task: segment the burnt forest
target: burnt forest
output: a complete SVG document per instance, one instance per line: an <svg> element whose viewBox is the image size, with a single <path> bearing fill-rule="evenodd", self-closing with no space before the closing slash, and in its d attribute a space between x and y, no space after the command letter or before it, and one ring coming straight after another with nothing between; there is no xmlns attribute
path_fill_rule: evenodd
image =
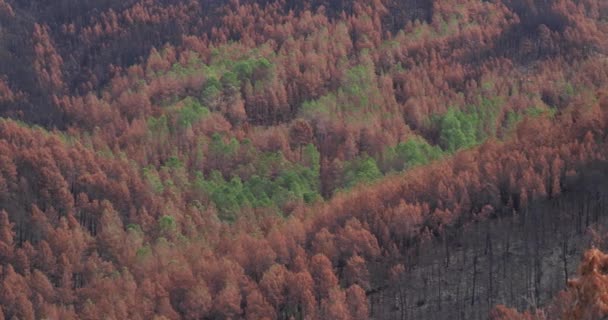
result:
<svg viewBox="0 0 608 320"><path fill-rule="evenodd" d="M275 320L483 320L608 320L608 0L0 0L0 320Z"/></svg>

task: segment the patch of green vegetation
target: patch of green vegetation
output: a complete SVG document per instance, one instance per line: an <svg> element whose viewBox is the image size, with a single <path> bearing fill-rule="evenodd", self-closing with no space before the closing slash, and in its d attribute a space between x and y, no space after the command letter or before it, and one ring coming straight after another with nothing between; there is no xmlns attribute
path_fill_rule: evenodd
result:
<svg viewBox="0 0 608 320"><path fill-rule="evenodd" d="M241 87L241 81L239 78L237 73L230 71L226 71L228 72L223 73L220 79L220 81L222 85L223 90L227 91L228 92L234 92L238 91Z"/></svg>
<svg viewBox="0 0 608 320"><path fill-rule="evenodd" d="M178 157L174 156L170 157L169 158L165 163L164 166L168 168L175 169L181 168L183 167L183 163Z"/></svg>
<svg viewBox="0 0 608 320"><path fill-rule="evenodd" d="M214 76L210 76L205 83L202 89L201 95L201 99L205 104L213 109L216 104L222 93L222 82ZM238 88L238 83L236 84Z"/></svg>
<svg viewBox="0 0 608 320"><path fill-rule="evenodd" d="M336 95L332 93L330 93L316 100L311 101L307 101L303 103L300 109L301 114L313 117L316 115L322 115L327 117L331 117L337 114L331 111L338 109L338 105Z"/></svg>
<svg viewBox="0 0 608 320"><path fill-rule="evenodd" d="M515 129L516 128L518 123L523 119L522 115L518 113L513 111L509 111L506 116L506 121L505 128L506 126L506 131L509 132Z"/></svg>
<svg viewBox="0 0 608 320"><path fill-rule="evenodd" d="M409 138L406 142L400 142L397 146L388 148L383 155L383 161L386 171L401 171L406 170L415 166L424 165L430 162L438 159L443 156L443 151L437 146L430 145L427 141L420 137Z"/></svg>
<svg viewBox="0 0 608 320"><path fill-rule="evenodd" d="M319 155L314 146L311 145L304 149L303 157L305 162L311 162L310 166L290 163L279 153L268 153L257 156L255 161L248 166L256 172L244 181L238 176L234 175L229 179L225 179L219 171L214 170L206 178L202 172L197 172L194 184L194 188L203 194L217 209L221 220L231 222L235 221L238 216L238 212L244 207L274 207L278 208L291 201L302 201L309 203L319 198Z"/></svg>
<svg viewBox="0 0 608 320"><path fill-rule="evenodd" d="M369 97L367 95L374 85L370 80L370 71L365 65L359 65L347 70L341 89L356 105L363 106L367 106Z"/></svg>
<svg viewBox="0 0 608 320"><path fill-rule="evenodd" d="M177 121L180 127L186 128L192 125L192 124L209 115L210 113L209 109L205 108L201 104L198 100L191 97L189 97L181 101L181 106L178 111Z"/></svg>
<svg viewBox="0 0 608 320"><path fill-rule="evenodd" d="M566 82L566 83L564 86L564 93L568 96L574 96L576 93L576 91L574 87L570 82Z"/></svg>
<svg viewBox="0 0 608 320"><path fill-rule="evenodd" d="M439 133L440 131L439 142L440 146L446 151L452 153L462 148L467 148L473 146L478 142L477 137L477 129L479 121L478 115L474 113L466 113L451 107L446 114L445 114L438 120L439 124Z"/></svg>
<svg viewBox="0 0 608 320"><path fill-rule="evenodd" d="M261 77L269 75L263 73L270 72L273 66L271 62L267 59L263 57L260 58L249 58L244 60L236 61L233 67L232 66L232 71L237 74L239 80L243 81L247 79L252 79L256 73L262 74ZM259 77L261 75L256 75Z"/></svg>
<svg viewBox="0 0 608 320"><path fill-rule="evenodd" d="M455 108L451 108L444 114L438 117L432 119L439 131L439 145L447 152L452 153L463 148L468 148L481 143L489 137L496 135L497 127L497 120L501 105L504 101L499 97L491 98L486 98L480 96L477 104L466 107L464 111Z"/></svg>
<svg viewBox="0 0 608 320"><path fill-rule="evenodd" d="M145 180L155 193L159 194L164 192L164 186L162 181L159 175L157 169L152 166L148 166L143 169L143 175Z"/></svg>
<svg viewBox="0 0 608 320"><path fill-rule="evenodd" d="M147 123L149 132L156 137L168 135L169 131L168 121L167 120L167 115L163 115L157 118L153 117L149 118Z"/></svg>
<svg viewBox="0 0 608 320"><path fill-rule="evenodd" d="M217 99L223 94L231 95L239 93L241 89L246 83L250 83L253 88L263 88L265 84L275 76L275 68L272 60L274 57L273 53L261 54L262 48L245 50L237 43L228 43L219 46L212 49L211 59L206 63L203 62L198 54L194 52L188 52L189 59L185 62L173 64L171 70L165 74L158 74L155 76L174 77L178 78L198 74L205 74L206 80L201 89L199 98L207 107L214 109Z"/></svg>
<svg viewBox="0 0 608 320"><path fill-rule="evenodd" d="M143 231L140 225L136 224L128 224L126 228L127 231L130 232L134 232L139 234L143 234Z"/></svg>
<svg viewBox="0 0 608 320"><path fill-rule="evenodd" d="M158 223L159 227L162 232L170 232L176 229L176 222L174 217L166 215L165 215L160 218L159 219Z"/></svg>
<svg viewBox="0 0 608 320"><path fill-rule="evenodd" d="M343 174L343 182L342 184L343 188L347 189L351 188L360 183L366 183L371 182L380 178L383 176L379 168L375 159L369 156L365 156L346 163L344 167Z"/></svg>
<svg viewBox="0 0 608 320"><path fill-rule="evenodd" d="M214 133L209 144L208 149L208 153L207 157L215 160L219 163L221 162L225 163L229 163L230 159L234 157L237 153L240 147L239 141L232 137L227 143L224 139L219 133Z"/></svg>
<svg viewBox="0 0 608 320"><path fill-rule="evenodd" d="M535 106L534 106L527 109L526 110L526 115L532 117L536 117L547 116L551 118L553 118L555 115L557 111L555 108L547 108Z"/></svg>
<svg viewBox="0 0 608 320"><path fill-rule="evenodd" d="M496 135L497 127L497 119L501 108L504 102L501 97L496 97L488 98L480 96L478 104L468 108L470 114L476 114L476 118L478 119L476 131L477 144L483 142L486 138L491 137ZM485 85L489 85L488 81Z"/></svg>
<svg viewBox="0 0 608 320"><path fill-rule="evenodd" d="M321 115L330 118L338 117L340 115L349 115L349 119L354 120L364 121L364 113L377 107L371 103L380 97L380 92L375 83L373 78L375 75L374 70L371 66L360 64L347 70L340 86L336 92L331 92L313 101L307 101L303 103L300 110L302 115L309 117Z"/></svg>
<svg viewBox="0 0 608 320"><path fill-rule="evenodd" d="M146 245L141 247L136 251L136 257L140 259L150 256L152 252L150 245Z"/></svg>

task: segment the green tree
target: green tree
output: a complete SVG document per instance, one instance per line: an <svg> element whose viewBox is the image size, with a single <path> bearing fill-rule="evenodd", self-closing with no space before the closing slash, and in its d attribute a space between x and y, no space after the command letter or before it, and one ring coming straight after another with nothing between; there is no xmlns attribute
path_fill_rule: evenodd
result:
<svg viewBox="0 0 608 320"><path fill-rule="evenodd" d="M209 114L209 110L201 105L199 101L190 97L188 97L182 101L182 105L179 110L178 117L178 123L182 128L186 128L190 126L194 123L198 121Z"/></svg>
<svg viewBox="0 0 608 320"><path fill-rule="evenodd" d="M201 96L201 101L207 106L215 110L218 106L219 102L222 92L222 84L216 77L212 76L207 79L202 89Z"/></svg>
<svg viewBox="0 0 608 320"><path fill-rule="evenodd" d="M400 171L405 170L418 165L424 165L434 160L438 159L442 156L442 152L440 148L436 146L432 146L425 140L419 137L415 137L407 140L406 142L402 142L393 148L389 148L385 154L386 162L388 162L387 166L393 170Z"/></svg>
<svg viewBox="0 0 608 320"><path fill-rule="evenodd" d="M442 148L447 151L452 153L459 149L469 147L477 143L477 137L476 130L478 121L479 121L475 113L468 115L460 111L450 108L446 114L440 119L440 133L439 142Z"/></svg>
<svg viewBox="0 0 608 320"><path fill-rule="evenodd" d="M161 234L166 235L168 235L174 232L177 226L176 222L174 217L166 215L165 215L161 217L160 217L158 221L159 228L161 232Z"/></svg>
<svg viewBox="0 0 608 320"><path fill-rule="evenodd" d="M366 157L359 159L354 160L347 164L345 167L343 175L344 177L344 181L343 186L346 188L350 188L361 182L369 182L377 179L383 176L374 158L367 156Z"/></svg>

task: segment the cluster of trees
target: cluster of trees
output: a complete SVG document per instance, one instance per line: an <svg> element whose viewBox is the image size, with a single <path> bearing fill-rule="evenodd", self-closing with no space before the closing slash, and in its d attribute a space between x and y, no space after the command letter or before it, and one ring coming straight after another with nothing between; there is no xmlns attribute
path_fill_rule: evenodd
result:
<svg viewBox="0 0 608 320"><path fill-rule="evenodd" d="M385 272L397 263L407 272L420 244L478 221L523 210L535 199L559 197L567 180L592 161L605 158L608 121L608 62L603 55L608 47L608 4L602 0L518 1L289 1L168 1L164 0L44 1L0 0L0 244L0 319L155 319L247 318L252 319L366 319L374 309L366 297L383 286Z"/></svg>

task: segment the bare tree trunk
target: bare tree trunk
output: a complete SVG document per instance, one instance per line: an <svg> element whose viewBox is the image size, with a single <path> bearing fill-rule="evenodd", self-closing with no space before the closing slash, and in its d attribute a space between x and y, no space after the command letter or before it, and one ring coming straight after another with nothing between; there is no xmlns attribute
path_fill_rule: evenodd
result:
<svg viewBox="0 0 608 320"><path fill-rule="evenodd" d="M436 266L437 270L437 280L438 286L437 284L438 290L437 289L438 300L438 310L441 310L442 308L442 277L441 266L439 262L438 262Z"/></svg>
<svg viewBox="0 0 608 320"><path fill-rule="evenodd" d="M373 317L374 317L375 313L375 307L374 309L375 303L374 294L371 294L370 297L370 316Z"/></svg>
<svg viewBox="0 0 608 320"><path fill-rule="evenodd" d="M446 230L446 235L442 238L444 238L445 251L446 257L445 262L445 266L446 268L449 267L450 263L450 248L448 236Z"/></svg>
<svg viewBox="0 0 608 320"><path fill-rule="evenodd" d="M540 253L540 245L537 240L536 242L535 240L535 247L534 268L534 272L535 276L534 280L535 297L536 305L538 305L541 301L540 297L542 281L542 271Z"/></svg>
<svg viewBox="0 0 608 320"><path fill-rule="evenodd" d="M493 285L493 254L492 239L490 233L488 233L487 238L488 236L489 255L488 259L489 269L489 281L488 288L487 292L488 292L487 296L488 306L492 306Z"/></svg>
<svg viewBox="0 0 608 320"><path fill-rule="evenodd" d="M472 287L471 302L471 306L473 306L475 302L476 288L476 282L477 266L478 256L477 258L477 253L476 251L473 260L473 276Z"/></svg>
<svg viewBox="0 0 608 320"><path fill-rule="evenodd" d="M402 320L406 320L407 318L407 295L406 291L402 288L403 283L400 287L399 292L400 313L400 319Z"/></svg>
<svg viewBox="0 0 608 320"><path fill-rule="evenodd" d="M578 215L576 227L577 227L577 231L579 235L582 234L582 221L583 209L581 206L578 211Z"/></svg>
<svg viewBox="0 0 608 320"><path fill-rule="evenodd" d="M568 240L568 236L567 234L563 236L562 245L562 259L563 263L564 279L565 284L567 287L568 281L568 271L567 260Z"/></svg>
<svg viewBox="0 0 608 320"><path fill-rule="evenodd" d="M460 277L456 285L456 296L455 300L456 306L456 312L458 316L458 319L461 319L461 305L460 288Z"/></svg>

